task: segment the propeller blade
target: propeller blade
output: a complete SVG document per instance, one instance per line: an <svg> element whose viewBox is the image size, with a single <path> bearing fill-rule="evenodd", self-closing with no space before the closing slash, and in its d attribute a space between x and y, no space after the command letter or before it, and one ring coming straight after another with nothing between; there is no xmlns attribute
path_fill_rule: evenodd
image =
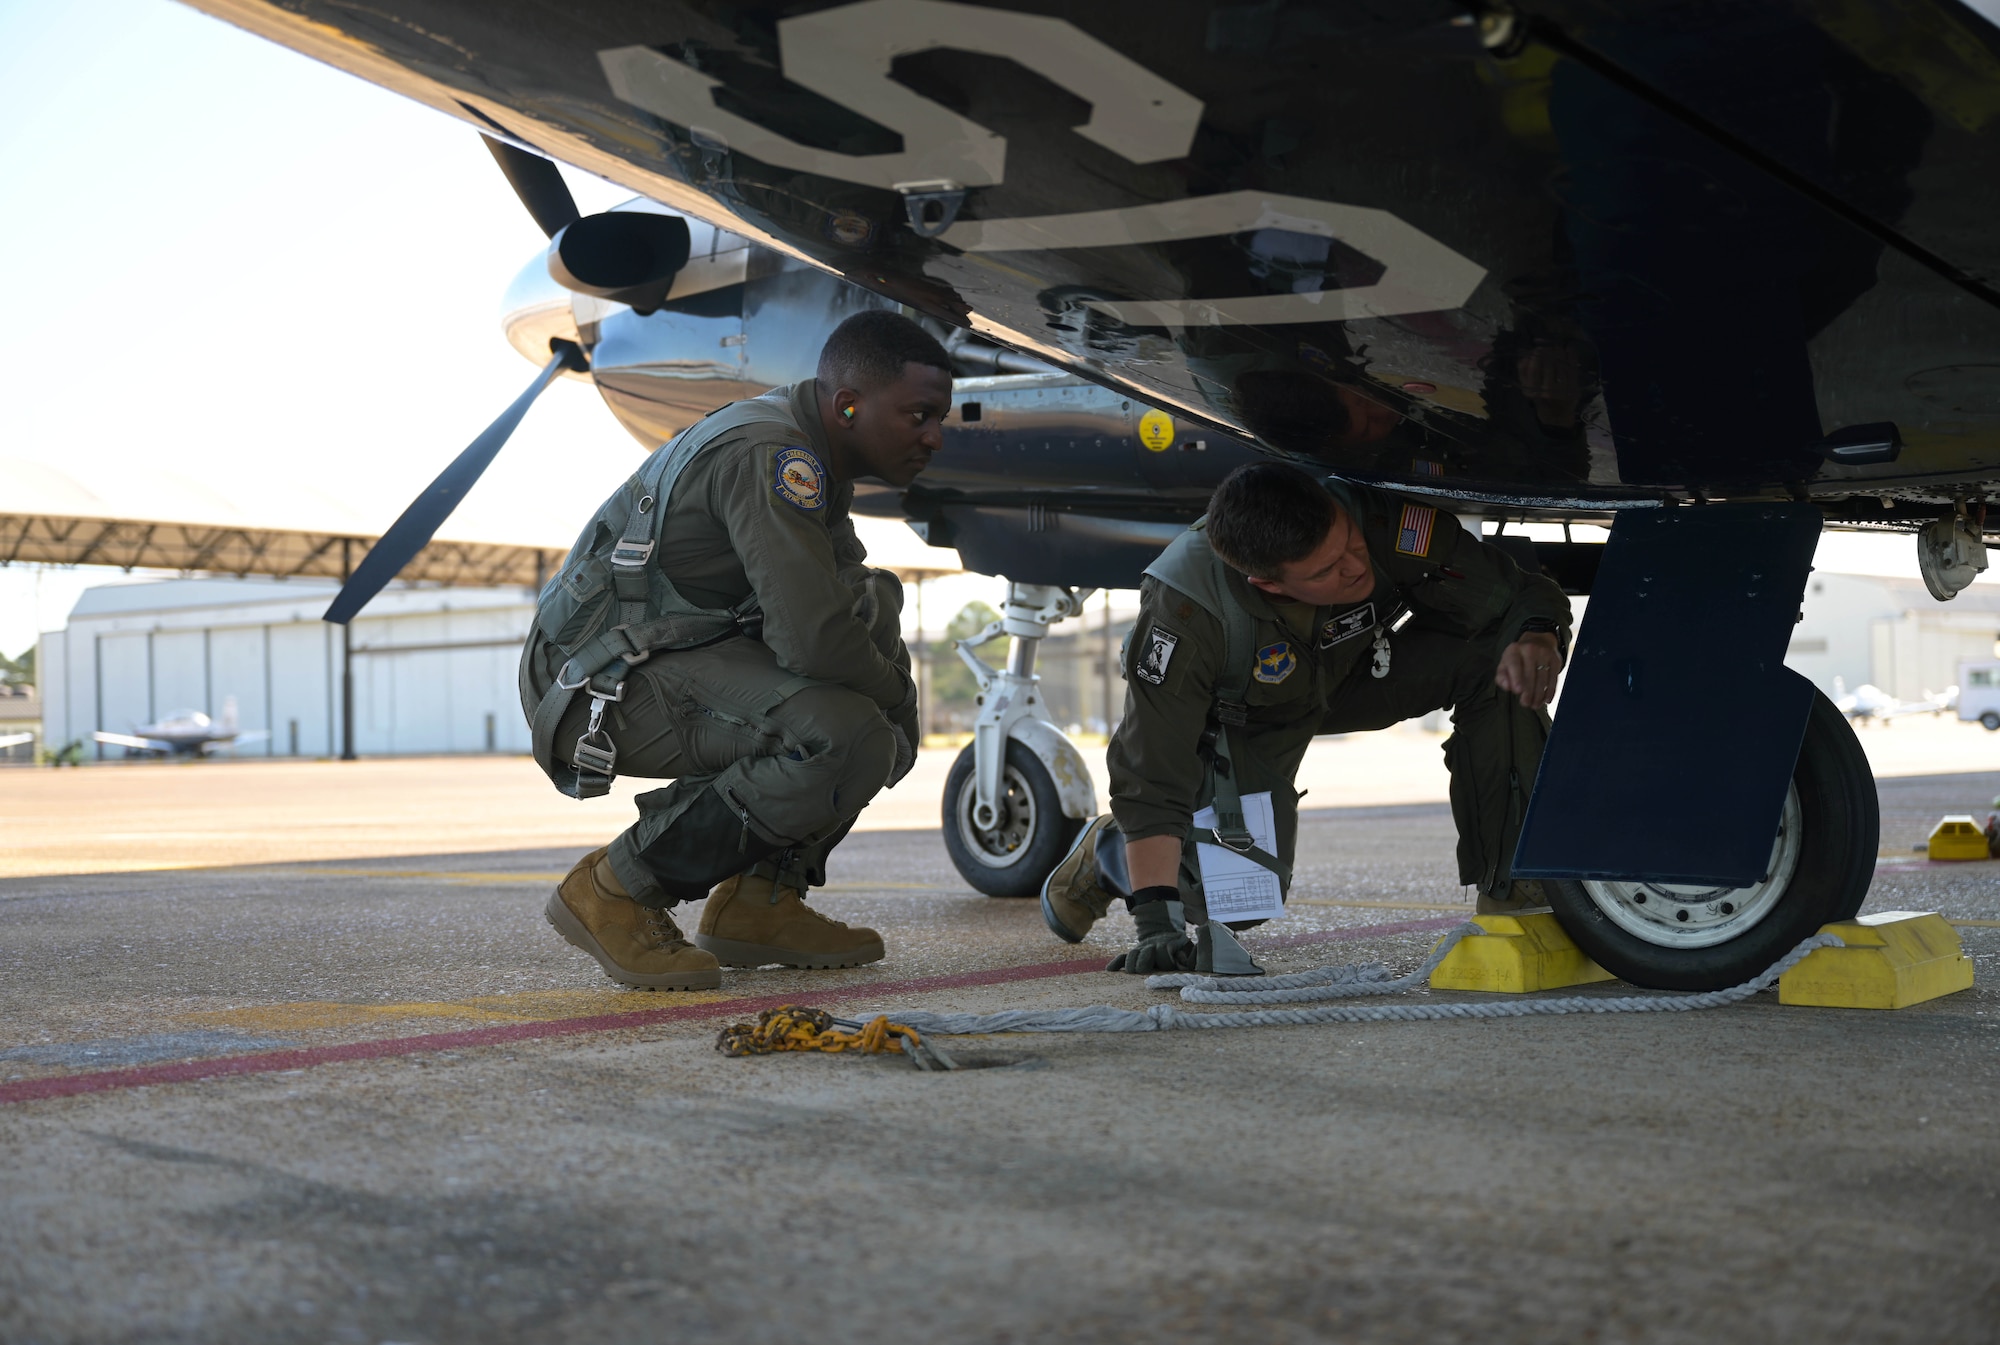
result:
<svg viewBox="0 0 2000 1345"><path fill-rule="evenodd" d="M430 542L520 423L532 403L563 369L586 369L588 363L578 345L558 339L550 344L555 354L529 387L426 488L367 553L328 608L323 620L345 625Z"/></svg>
<svg viewBox="0 0 2000 1345"><path fill-rule="evenodd" d="M580 212L555 163L500 140L482 134L482 138L502 172L528 212L545 234L551 237L580 217Z"/></svg>

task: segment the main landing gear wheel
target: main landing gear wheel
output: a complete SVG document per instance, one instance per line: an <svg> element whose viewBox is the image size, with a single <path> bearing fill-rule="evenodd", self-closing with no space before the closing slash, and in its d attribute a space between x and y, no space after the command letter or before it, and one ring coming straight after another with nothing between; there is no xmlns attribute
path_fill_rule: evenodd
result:
<svg viewBox="0 0 2000 1345"><path fill-rule="evenodd" d="M1871 768L1850 724L1828 699L1817 692L1765 876L1750 887L1732 889L1640 882L1558 880L1547 884L1554 911L1577 945L1608 971L1638 986L1677 990L1710 990L1736 985L1760 973L1824 924L1854 917L1872 880L1879 838L1879 808Z"/></svg>
<svg viewBox="0 0 2000 1345"><path fill-rule="evenodd" d="M943 792L942 817L944 842L954 866L974 888L993 897L1037 897L1046 878L1064 856L1084 822L1064 815L1056 785L1043 763L1022 742L1007 741L997 818L992 828L980 828L975 822L974 748L969 744L954 762Z"/></svg>

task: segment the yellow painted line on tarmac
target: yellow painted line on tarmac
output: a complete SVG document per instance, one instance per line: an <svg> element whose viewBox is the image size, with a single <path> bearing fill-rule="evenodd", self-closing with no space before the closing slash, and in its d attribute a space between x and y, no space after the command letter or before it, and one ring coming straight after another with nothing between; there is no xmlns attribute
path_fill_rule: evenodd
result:
<svg viewBox="0 0 2000 1345"><path fill-rule="evenodd" d="M1949 923L1956 927L1991 928L2000 928L2000 920L1954 919L1947 918Z"/></svg>

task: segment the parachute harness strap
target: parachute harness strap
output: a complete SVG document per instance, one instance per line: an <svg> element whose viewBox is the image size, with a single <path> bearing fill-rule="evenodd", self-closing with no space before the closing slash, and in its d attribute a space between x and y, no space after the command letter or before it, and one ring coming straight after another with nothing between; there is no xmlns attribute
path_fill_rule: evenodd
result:
<svg viewBox="0 0 2000 1345"><path fill-rule="evenodd" d="M720 1031L716 1049L726 1056L737 1057L795 1051L815 1051L827 1053L905 1054L921 1070L950 1070L958 1067L948 1056L925 1043L916 1031L881 1014L866 1023L837 1018L821 1009L795 1005L785 1005L763 1011L755 1023L738 1023Z"/></svg>
<svg viewBox="0 0 2000 1345"><path fill-rule="evenodd" d="M1166 1002L1141 1011L1103 1005L1055 1010L1015 1010L984 1014L901 1013L896 1016L909 1029L933 1035L1021 1032L1139 1032L1223 1029L1385 1021L1418 1021L1566 1015L1696 1011L1738 1003L1775 986L1781 976L1818 948L1845 946L1837 936L1820 932L1808 937L1761 974L1733 987L1700 993L1630 996L1558 996L1506 1001L1251 1008L1241 1012L1188 1012ZM1151 977L1146 984L1152 989L1179 989L1184 1002L1219 1005L1280 1005L1397 993L1418 987L1462 939L1484 934L1469 921L1450 932L1418 970L1392 981L1380 964L1323 968L1287 976L1226 979L1180 974Z"/></svg>

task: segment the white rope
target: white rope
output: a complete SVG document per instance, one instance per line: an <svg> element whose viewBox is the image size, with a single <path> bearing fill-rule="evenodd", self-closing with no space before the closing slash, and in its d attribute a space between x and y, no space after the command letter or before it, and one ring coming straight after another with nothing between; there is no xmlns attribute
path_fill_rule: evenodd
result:
<svg viewBox="0 0 2000 1345"><path fill-rule="evenodd" d="M1424 983L1459 941L1485 932L1474 922L1465 922L1448 933L1421 967L1402 977L1390 979L1388 969L1380 963L1326 967L1275 977L1214 977L1180 973L1149 976L1146 987L1153 990L1179 988L1183 1002L1240 1006L1259 1004L1301 1003L1402 993Z"/></svg>
<svg viewBox="0 0 2000 1345"><path fill-rule="evenodd" d="M1187 1012L1165 1002L1141 1011L1104 1006L1047 1010L1009 1010L990 1014L890 1012L893 1020L925 1034L954 1035L1018 1032L1145 1032L1390 1021L1419 1021L1565 1015L1579 1013L1683 1012L1727 1006L1772 988L1782 975L1818 948L1844 946L1838 936L1822 933L1810 936L1764 972L1735 987L1699 993L1643 996L1566 996L1493 1002L1360 1005L1327 1005L1311 1008L1266 1008L1237 1013ZM1327 968L1297 976L1324 976L1328 988L1384 984L1364 968ZM1399 980L1403 986L1428 973L1456 941L1479 930L1470 923L1453 931L1421 971ZM1161 977L1187 990L1211 988L1182 982L1208 982L1211 978ZM1242 1002L1242 996L1230 994L1223 1001ZM1294 981L1296 976L1269 979Z"/></svg>

